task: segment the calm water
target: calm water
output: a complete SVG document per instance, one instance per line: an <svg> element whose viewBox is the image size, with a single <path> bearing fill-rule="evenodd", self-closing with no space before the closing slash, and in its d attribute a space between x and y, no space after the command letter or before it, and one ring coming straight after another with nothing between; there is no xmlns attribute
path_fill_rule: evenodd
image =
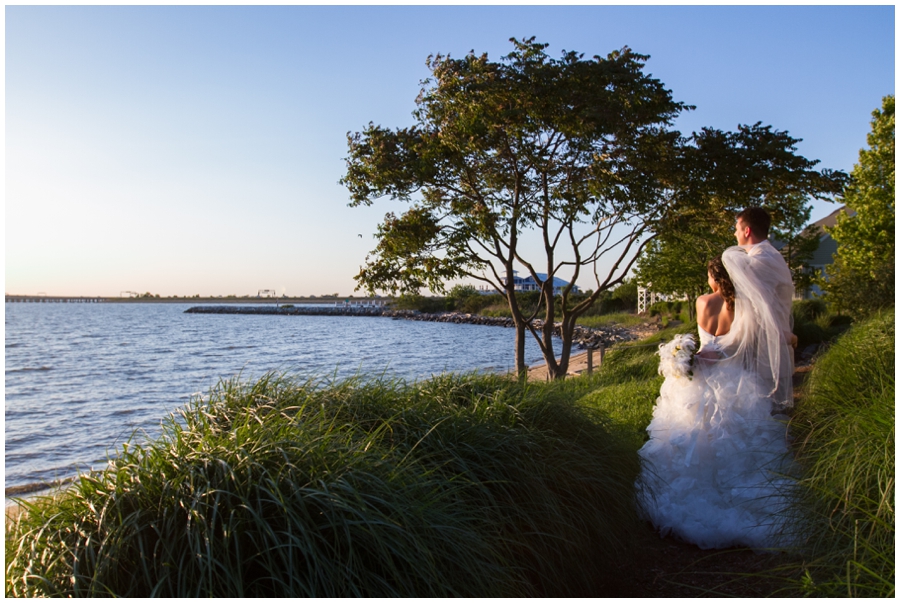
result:
<svg viewBox="0 0 900 603"><path fill-rule="evenodd" d="M221 379L240 374L249 380L271 370L307 375L387 374L412 380L447 371L505 371L513 365L514 330L508 328L395 320L376 317L275 316L183 314L190 304L62 304L6 303L5 308L5 487L18 486L68 477L80 470L103 467L107 459L137 429L152 437L158 433L161 419L187 402L194 393L205 393ZM525 358L530 364L542 360L538 346L529 339Z"/></svg>

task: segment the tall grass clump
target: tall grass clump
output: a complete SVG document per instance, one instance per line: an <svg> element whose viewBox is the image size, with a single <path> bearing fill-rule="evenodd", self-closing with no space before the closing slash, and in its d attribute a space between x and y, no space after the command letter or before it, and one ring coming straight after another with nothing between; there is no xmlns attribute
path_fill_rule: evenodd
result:
<svg viewBox="0 0 900 603"><path fill-rule="evenodd" d="M624 438L590 410L571 401L583 394L586 382L526 384L495 376L445 376L421 383L357 378L331 383L270 374L255 382L223 381L207 397L197 398L164 424L162 436L152 442L127 444L102 473L82 476L63 493L22 503L24 511L6 534L6 596L417 596L560 596L613 594L637 523L631 496L638 463Z"/></svg>
<svg viewBox="0 0 900 603"><path fill-rule="evenodd" d="M791 427L799 442L797 459L805 471L799 483L803 506L807 511L803 556L806 562L800 586L805 593L826 596L894 596L894 565L895 549L894 522L895 414L894 314L892 309L853 327L817 360L808 380L805 395L794 416Z"/></svg>

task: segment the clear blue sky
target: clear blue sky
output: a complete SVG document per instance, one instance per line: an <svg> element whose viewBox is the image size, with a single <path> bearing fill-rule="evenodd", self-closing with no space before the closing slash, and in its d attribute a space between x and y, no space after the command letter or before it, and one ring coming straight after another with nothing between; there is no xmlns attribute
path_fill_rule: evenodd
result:
<svg viewBox="0 0 900 603"><path fill-rule="evenodd" d="M615 7L611 6L292 7L128 7L6 6L6 292L23 294L116 295L125 290L172 295L245 295L269 288L292 295L352 294L355 274L374 244L372 233L390 204L350 209L339 179L344 174L347 131L359 131L370 121L389 127L408 126L428 54L462 55L473 49L497 59L511 50L508 38L536 36L557 57L564 49L602 56L625 45L651 57L645 70L662 80L678 100L698 106L676 124L685 134L705 126L727 129L759 121L803 139L798 151L825 167L850 171L865 143L872 112L895 87L894 6ZM829 214L833 206L816 204L813 219Z"/></svg>

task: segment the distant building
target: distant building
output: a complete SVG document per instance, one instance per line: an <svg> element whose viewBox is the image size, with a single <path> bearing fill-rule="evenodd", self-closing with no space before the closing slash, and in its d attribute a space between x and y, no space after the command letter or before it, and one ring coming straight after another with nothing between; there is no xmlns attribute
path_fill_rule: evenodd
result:
<svg viewBox="0 0 900 603"><path fill-rule="evenodd" d="M688 299L687 295L663 294L654 292L650 289L652 283L645 287L638 286L638 296L637 311L640 315L646 313L653 304L660 301L683 301Z"/></svg>
<svg viewBox="0 0 900 603"><path fill-rule="evenodd" d="M539 281L530 276L524 278L517 276L517 271L513 271L513 276L514 290L518 292L539 291L542 284L548 279L547 274L543 273L536 273ZM554 295L561 295L563 289L570 284L568 282L554 276L552 282ZM484 295L503 294L494 288L486 286L480 286L478 292ZM571 293L579 293L580 289L577 285L573 285Z"/></svg>
<svg viewBox="0 0 900 603"><path fill-rule="evenodd" d="M837 250L837 242L824 229L834 227L838 217L841 213L845 213L851 217L857 215L855 210L842 206L827 216L807 226L803 232L817 232L819 239L819 246L808 263L811 271L820 273L824 272L825 267L833 263L835 254ZM814 285L810 288L802 291L795 291L794 299L808 299L815 295L820 295L821 291L818 286ZM772 245L779 250L783 247L785 243L777 240L771 240Z"/></svg>

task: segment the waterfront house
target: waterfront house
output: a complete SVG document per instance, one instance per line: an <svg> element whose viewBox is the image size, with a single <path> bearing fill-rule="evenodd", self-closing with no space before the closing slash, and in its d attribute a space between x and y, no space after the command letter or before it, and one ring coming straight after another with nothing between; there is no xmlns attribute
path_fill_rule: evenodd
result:
<svg viewBox="0 0 900 603"><path fill-rule="evenodd" d="M513 271L513 277L514 289L518 292L539 291L543 283L547 281L548 277L546 273L536 273L539 280L535 280L532 276L522 277L518 276L517 271ZM563 289L570 284L566 281L554 276L552 279L553 295L561 295ZM478 292L483 295L502 294L502 293L491 287L484 286L480 286ZM577 285L573 285L571 293L579 293L580 289Z"/></svg>

